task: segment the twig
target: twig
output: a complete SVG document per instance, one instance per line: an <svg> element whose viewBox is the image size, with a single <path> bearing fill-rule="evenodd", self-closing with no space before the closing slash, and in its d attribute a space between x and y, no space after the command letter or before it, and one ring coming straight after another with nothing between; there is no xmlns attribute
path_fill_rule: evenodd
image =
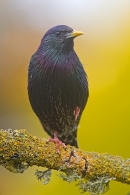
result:
<svg viewBox="0 0 130 195"><path fill-rule="evenodd" d="M54 143L50 142L43 138L38 138L29 134L26 130L22 129L18 130L12 130L10 129L6 130L0 130L0 164L10 171L14 173L22 173L30 166L36 165L38 166L45 167L49 169L54 169L65 173L60 175L63 179L70 182L78 180L78 185L83 192L89 191L93 194L97 194L102 193L108 190L109 186L108 185L110 180L114 180L123 183L130 184L130 159L125 160L121 157L107 154L101 154L94 152L84 152L81 150L71 146L67 145L65 149L62 145L59 150L60 150L60 154L56 152L56 149Z"/></svg>

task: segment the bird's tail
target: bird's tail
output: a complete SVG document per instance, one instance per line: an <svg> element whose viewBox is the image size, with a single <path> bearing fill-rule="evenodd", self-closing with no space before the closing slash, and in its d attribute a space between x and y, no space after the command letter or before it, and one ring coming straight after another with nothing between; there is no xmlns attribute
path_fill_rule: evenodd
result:
<svg viewBox="0 0 130 195"><path fill-rule="evenodd" d="M78 147L78 145L76 131L75 133L67 136L64 135L59 137L60 140L66 144L64 145L68 145L75 146L77 149Z"/></svg>
<svg viewBox="0 0 130 195"><path fill-rule="evenodd" d="M78 143L76 138L74 138L70 144L72 146L76 146L74 147L78 148Z"/></svg>
<svg viewBox="0 0 130 195"><path fill-rule="evenodd" d="M60 141L61 140L64 144L65 142L65 146L66 145L76 146L74 147L78 148L77 137L77 127L74 127L74 128L73 132L72 130L68 131L68 135L67 133L65 133L61 132L63 133L57 132L58 134L57 135ZM44 129L48 134L49 135L53 138L54 138L54 131L49 128L50 127L45 126L45 124L43 125L42 121L41 123Z"/></svg>

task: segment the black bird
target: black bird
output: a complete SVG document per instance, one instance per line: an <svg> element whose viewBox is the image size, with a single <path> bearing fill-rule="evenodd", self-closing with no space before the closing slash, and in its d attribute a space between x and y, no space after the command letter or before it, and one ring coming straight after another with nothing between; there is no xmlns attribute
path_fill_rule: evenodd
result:
<svg viewBox="0 0 130 195"><path fill-rule="evenodd" d="M88 98L88 86L87 77L83 67L77 55L74 50L74 43L73 39L77 36L84 34L79 31L75 31L71 28L65 25L58 25L48 30L43 37L41 41L40 45L37 50L33 55L30 61L28 72L28 93L30 102L33 110L39 119L44 129L54 140L56 144L63 142L70 145L78 147L77 140L77 130L80 119Z"/></svg>

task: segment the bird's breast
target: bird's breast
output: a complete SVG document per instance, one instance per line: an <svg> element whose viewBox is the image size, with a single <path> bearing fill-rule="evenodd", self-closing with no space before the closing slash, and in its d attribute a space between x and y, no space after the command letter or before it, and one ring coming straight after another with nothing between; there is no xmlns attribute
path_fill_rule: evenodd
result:
<svg viewBox="0 0 130 195"><path fill-rule="evenodd" d="M47 60L47 58L40 58L33 60L33 63L30 64L29 73L29 83L28 87L29 93L29 98L34 111L36 113L40 120L44 120L45 125L52 124L52 127L56 126L56 124L63 127L63 128L71 126L74 122L75 117L73 113L77 106L79 107L82 113L86 103L87 99L87 95L86 75L81 64L78 59L74 59L74 56L70 57L62 56L63 55L53 58L50 57L50 60ZM41 60L38 62L39 59Z"/></svg>

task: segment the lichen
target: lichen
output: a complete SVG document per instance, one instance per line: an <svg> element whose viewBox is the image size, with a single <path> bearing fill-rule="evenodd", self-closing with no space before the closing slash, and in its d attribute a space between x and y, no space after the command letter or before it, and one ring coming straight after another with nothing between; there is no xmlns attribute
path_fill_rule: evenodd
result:
<svg viewBox="0 0 130 195"><path fill-rule="evenodd" d="M58 176L64 180L65 181L70 182L68 183L74 182L81 179L81 176L78 175L77 172L73 171L71 172L67 172L67 174L63 173L59 174Z"/></svg>
<svg viewBox="0 0 130 195"><path fill-rule="evenodd" d="M109 184L110 180L115 180L115 178L110 178L106 176L107 177L98 177L92 180L86 180L80 176L75 172L72 172L68 174L64 174L62 173L58 176L61 178L65 181L70 183L72 182L76 182L76 186L78 186L81 193L88 192L92 195L97 195L102 194L108 191L109 189Z"/></svg>
<svg viewBox="0 0 130 195"><path fill-rule="evenodd" d="M44 185L48 184L51 178L52 170L50 169L48 169L44 171L40 171L36 170L35 174L38 180L40 180Z"/></svg>
<svg viewBox="0 0 130 195"><path fill-rule="evenodd" d="M15 173L23 173L29 166L26 162L22 162L12 161L13 162L8 165L7 163L6 169L7 169L12 172Z"/></svg>
<svg viewBox="0 0 130 195"><path fill-rule="evenodd" d="M109 189L109 184L110 180L114 180L116 178L103 177L100 177L96 178L97 179L90 181L92 180L87 181L83 179L78 182L77 186L79 186L79 188L81 192L81 193L88 192L92 195L97 195L102 194L108 191Z"/></svg>
<svg viewBox="0 0 130 195"><path fill-rule="evenodd" d="M76 182L76 184L80 189L81 192L89 191L93 195L100 194L106 192L109 188L109 184L110 180L115 180L122 183L130 184L130 159L123 159L122 157L105 154L101 154L94 152L84 152L81 150L71 146L67 145L65 149L62 145L59 149L59 154L57 154L55 145L51 142L47 142L47 140L43 138L38 138L30 134L24 129L16 130L9 129L7 130L0 130L0 165L1 165L10 171L14 173L22 173L29 167L35 165L48 168L48 170L44 171L36 171L35 176L45 184L46 184L50 181L51 173L50 168L61 172L60 177L64 180L69 182Z"/></svg>

